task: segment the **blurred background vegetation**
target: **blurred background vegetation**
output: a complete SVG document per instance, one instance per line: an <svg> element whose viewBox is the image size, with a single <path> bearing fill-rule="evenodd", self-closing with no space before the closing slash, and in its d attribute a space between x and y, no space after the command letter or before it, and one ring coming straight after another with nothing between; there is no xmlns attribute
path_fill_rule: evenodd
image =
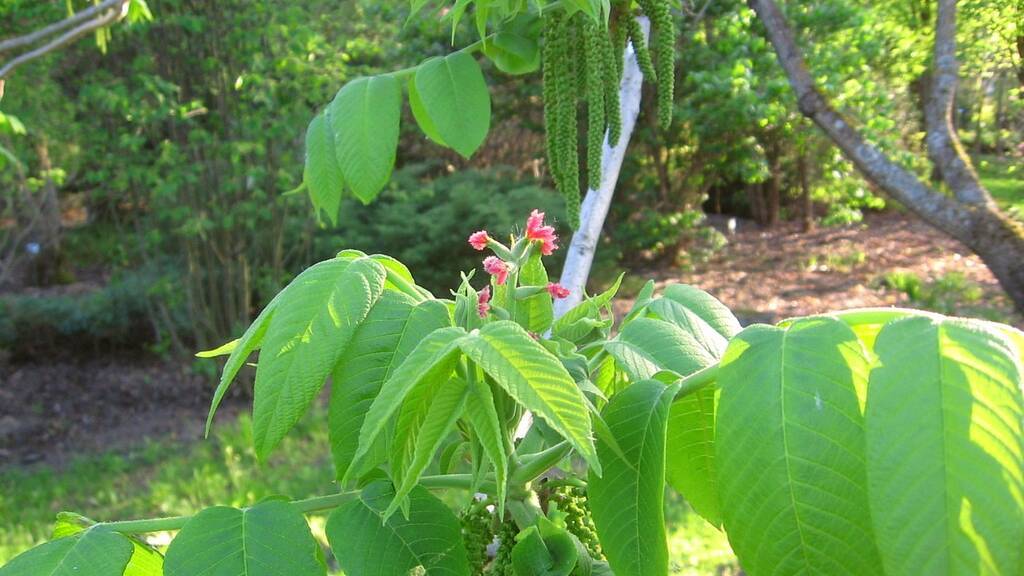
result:
<svg viewBox="0 0 1024 576"><path fill-rule="evenodd" d="M408 19L408 0L148 0L155 19L116 27L103 52L86 40L18 70L0 102L0 383L27 364L126 355L187 363L190 353L232 338L297 271L346 247L390 254L407 263L422 284L444 296L461 271L478 266L478 256L463 240L473 230L511 231L533 207L558 218L565 212L546 175L538 79L504 76L484 63L494 102L493 132L471 162L426 141L411 122L404 122L395 177L374 205L345 201L337 226L318 221L304 194L288 194L301 184L304 128L319 106L355 76L397 69L450 50L452 32L437 18ZM658 132L650 109L644 113L627 155L594 276L595 289L625 268L675 278L726 251L734 230L809 232L826 228L859 227L867 214L894 210L800 114L776 58L752 12L739 0L681 0L675 15L679 27L677 96L671 129ZM323 426L308 424L268 469L255 469L244 417L208 443L178 445L161 439L125 454L90 455L60 467L4 468L0 475L0 562L43 537L59 504L103 519L190 512L208 503L241 504L280 491L298 497L330 488ZM786 9L819 84L883 150L928 179L921 106L935 18L929 0L788 0ZM1024 219L1024 34L1019 7L1010 0L960 1L961 84L954 117L962 139L990 191L1004 207ZM900 302L950 313L986 300L975 281L955 271L920 277L917 271L874 270L870 288L902 294ZM675 499L673 553L679 574L730 573L734 566L723 536L703 524ZM0 39L64 18L67 1L0 0ZM873 264L862 249L840 253L826 244L822 251L802 254L797 265L803 272L850 272ZM0 417L0 448L18 436ZM206 362L191 369L205 380L215 367ZM474 34L466 24L454 41L464 45Z"/></svg>

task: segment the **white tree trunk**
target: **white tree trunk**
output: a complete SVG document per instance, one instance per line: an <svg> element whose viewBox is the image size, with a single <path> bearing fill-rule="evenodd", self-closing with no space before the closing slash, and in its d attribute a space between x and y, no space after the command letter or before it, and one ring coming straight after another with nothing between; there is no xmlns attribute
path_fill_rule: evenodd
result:
<svg viewBox="0 0 1024 576"><path fill-rule="evenodd" d="M624 57L624 68L620 92L622 126L619 141L614 147L610 146L606 133L602 156L602 171L600 187L596 190L588 190L581 205L580 224L569 245L560 281L571 292L567 298L555 301L554 312L556 319L581 302L590 272L602 229L610 206L625 154L639 114L643 79L633 48L628 45ZM644 32L645 38L649 37L650 23L646 17L640 16L638 20Z"/></svg>

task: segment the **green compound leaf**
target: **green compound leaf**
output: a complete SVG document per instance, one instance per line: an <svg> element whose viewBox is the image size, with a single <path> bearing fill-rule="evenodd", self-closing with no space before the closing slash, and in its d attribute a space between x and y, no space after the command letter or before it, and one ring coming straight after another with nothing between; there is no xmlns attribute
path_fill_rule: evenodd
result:
<svg viewBox="0 0 1024 576"><path fill-rule="evenodd" d="M366 257L349 262L337 259L316 264L316 273L301 276L287 288L269 325L257 368L253 409L253 432L257 456L263 460L305 412L318 393L357 329L382 294L386 274L381 265Z"/></svg>
<svg viewBox="0 0 1024 576"><path fill-rule="evenodd" d="M544 333L551 327L553 319L553 303L550 295L546 290L516 302L516 318L522 321L528 331L540 334ZM541 254L535 250L520 272L520 282L525 286L547 286L549 280L547 272L542 261Z"/></svg>
<svg viewBox="0 0 1024 576"><path fill-rule="evenodd" d="M699 316L675 301L663 297L648 304L648 312L675 321L671 322L645 317L638 317L626 324L616 339L607 343L606 348L633 380L653 378L657 373L667 370L685 376L716 362L724 350L727 341ZM716 390L709 387L681 398L673 403L669 417L667 461L668 478L671 486L684 496L698 513L716 526L721 524L715 468L714 435L716 404Z"/></svg>
<svg viewBox="0 0 1024 576"><path fill-rule="evenodd" d="M541 418L572 445L583 458L600 473L600 468L593 442L590 417L585 398L560 361L535 340L519 325L509 321L496 321L488 324L461 341L460 346L465 355L475 362L517 402Z"/></svg>
<svg viewBox="0 0 1024 576"><path fill-rule="evenodd" d="M460 354L459 343L467 334L462 328L446 327L432 332L417 343L415 347L385 382L367 410L365 419L360 429L358 447L343 482L347 483L353 476L353 471L363 471L366 466L364 459L374 446L389 421L400 409L407 395L421 383L433 384L446 382L452 374Z"/></svg>
<svg viewBox="0 0 1024 576"><path fill-rule="evenodd" d="M337 478L344 478L358 446L359 433L368 409L384 383L418 343L434 330L450 325L447 309L442 303L433 300L414 305L408 296L390 291L384 294L357 330L350 344L342 354L333 372L329 412L330 440Z"/></svg>
<svg viewBox="0 0 1024 576"><path fill-rule="evenodd" d="M187 522L172 542L167 552L164 567L166 576L276 576L286 574L290 576L324 576L326 568L320 557L319 546L313 537L302 513L289 502L272 499L244 510L221 506L204 509Z"/></svg>
<svg viewBox="0 0 1024 576"><path fill-rule="evenodd" d="M758 325L747 328L731 341L719 368L720 395L716 426L716 461L724 526L744 568L752 575L769 574L883 574L869 511L862 407L868 371L867 353L851 329L835 318L814 317L794 321L787 329Z"/></svg>
<svg viewBox="0 0 1024 576"><path fill-rule="evenodd" d="M581 560L589 561L589 558L580 558L580 554L575 538L567 531L558 527L545 517L539 516L537 525L527 527L517 537L511 553L512 563L516 576L568 576L582 573L576 569Z"/></svg>
<svg viewBox="0 0 1024 576"><path fill-rule="evenodd" d="M502 423L495 407L493 394L489 386L481 380L474 379L469 388L465 411L465 417L472 426L475 438L492 464L495 473L497 512L499 518L503 518L508 474L508 454L505 443Z"/></svg>
<svg viewBox="0 0 1024 576"><path fill-rule="evenodd" d="M394 490L388 482L379 481L371 484L363 490L359 499L346 504L330 515L326 527L327 537L344 573L349 576L404 575L421 566L427 576L470 576L470 567L462 539L459 521L447 506L422 487L416 487L409 493L409 518L405 518L400 514L391 516L385 520L385 512L394 498Z"/></svg>
<svg viewBox="0 0 1024 576"><path fill-rule="evenodd" d="M163 576L163 556L147 544L135 538L127 537L133 547L133 552L129 561L123 572L123 576ZM72 512L61 512L57 516L52 538L57 539L80 534L96 523L86 518Z"/></svg>
<svg viewBox="0 0 1024 576"><path fill-rule="evenodd" d="M919 316L892 321L881 330L874 345L878 360L871 373L866 412L866 428L870 509L876 528L878 543L887 574L1024 574L1024 396L1019 353L1004 332L987 323Z"/></svg>
<svg viewBox="0 0 1024 576"><path fill-rule="evenodd" d="M59 538L35 547L19 555L0 569L0 576L122 576L132 556L134 548L132 543L125 537L102 527L94 527L70 536Z"/></svg>
<svg viewBox="0 0 1024 576"><path fill-rule="evenodd" d="M342 194L344 190L344 179L338 163L333 132L326 112L316 116L308 126L305 141L305 161L303 179L317 214L323 209L332 224L337 224Z"/></svg>
<svg viewBox="0 0 1024 576"><path fill-rule="evenodd" d="M414 487L464 410L468 393L467 383L459 378L452 378L436 386L424 381L412 390L403 404L396 423L391 463L392 477L398 484L396 496L384 514L390 516Z"/></svg>
<svg viewBox="0 0 1024 576"><path fill-rule="evenodd" d="M485 41L482 51L503 73L514 75L530 74L540 68L540 58L539 39L542 22L537 16L530 14L521 14L508 23L490 39Z"/></svg>
<svg viewBox="0 0 1024 576"><path fill-rule="evenodd" d="M729 309L718 300L709 294L695 287L683 284L673 284L666 287L663 292L663 298L676 302L700 317L717 332L727 339L740 332L741 328L739 322Z"/></svg>
<svg viewBox="0 0 1024 576"><path fill-rule="evenodd" d="M465 52L456 52L445 57L429 60L418 67L414 80L418 104L413 110L418 122L426 134L440 143L444 143L467 159L476 151L486 138L490 125L491 110L490 95L480 67L474 58Z"/></svg>
<svg viewBox="0 0 1024 576"><path fill-rule="evenodd" d="M401 115L401 88L399 82L391 76L358 77L341 88L328 108L327 113L334 136L338 165L345 181L357 197L365 203L372 201L389 180L395 162Z"/></svg>
<svg viewBox="0 0 1024 576"><path fill-rule="evenodd" d="M665 453L669 408L679 385L668 386L653 380L641 380L611 398L602 415L625 456L625 460L602 441L598 441L598 452L605 469L603 476L590 475L588 482L589 503L602 548L616 576L666 576L668 572L668 552L664 521Z"/></svg>

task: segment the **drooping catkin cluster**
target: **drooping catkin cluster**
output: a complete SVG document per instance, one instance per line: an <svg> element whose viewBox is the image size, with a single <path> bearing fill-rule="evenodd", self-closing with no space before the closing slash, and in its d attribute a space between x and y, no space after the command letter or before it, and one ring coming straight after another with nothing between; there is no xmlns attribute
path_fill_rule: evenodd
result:
<svg viewBox="0 0 1024 576"><path fill-rule="evenodd" d="M624 69L623 58L628 43L633 43L640 69L646 79L657 82L659 123L666 129L671 122L674 75L674 54L675 32L668 0L638 0L640 7L653 23L651 49L632 9L632 0L614 0L607 26L580 12L568 15L564 11L553 10L544 15L543 94L549 171L556 186L565 199L569 222L574 228L578 225L581 191L578 113L581 102L586 105L586 185L593 190L601 185L603 144L606 136L612 147L620 141L622 124L620 86Z"/></svg>
<svg viewBox="0 0 1024 576"><path fill-rule="evenodd" d="M641 7L651 20L652 24L652 37L651 41L655 63L655 75L658 91L658 120L662 129L667 129L671 124L673 109L674 87L675 80L674 67L676 32L670 9L669 0L638 0Z"/></svg>

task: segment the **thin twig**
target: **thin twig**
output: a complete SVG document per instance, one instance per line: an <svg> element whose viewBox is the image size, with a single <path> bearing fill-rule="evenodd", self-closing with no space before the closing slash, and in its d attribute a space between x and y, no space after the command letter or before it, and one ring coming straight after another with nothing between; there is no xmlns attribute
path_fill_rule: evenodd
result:
<svg viewBox="0 0 1024 576"><path fill-rule="evenodd" d="M61 21L49 25L22 36L0 41L0 53L29 46L48 36L55 34L65 29L76 25L110 8L126 2L126 0L105 0L105 1L78 12Z"/></svg>
<svg viewBox="0 0 1024 576"><path fill-rule="evenodd" d="M33 50L21 54L10 60L0 68L0 90L2 90L2 84L5 78L16 68L21 65L45 55L71 43L91 32L104 27L125 16L129 0L117 0L111 4L117 7L109 10L95 19L87 21L68 31L51 41Z"/></svg>

